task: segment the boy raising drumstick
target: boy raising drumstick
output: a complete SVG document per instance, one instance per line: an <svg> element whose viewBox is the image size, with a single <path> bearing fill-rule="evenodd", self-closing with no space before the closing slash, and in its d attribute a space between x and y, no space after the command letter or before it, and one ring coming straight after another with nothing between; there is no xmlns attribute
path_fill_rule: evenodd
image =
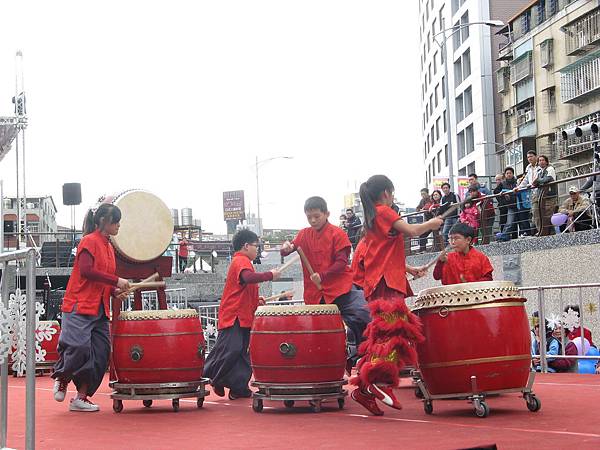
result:
<svg viewBox="0 0 600 450"><path fill-rule="evenodd" d="M307 267L303 264L304 283L304 303L311 305L325 303L329 304L333 303L339 308L342 318L355 337L357 343L361 341L365 329L370 319L365 300L362 292L353 288L353 273L348 264L349 257L351 250L351 244L347 235L344 231L328 222L329 213L326 202L322 197L311 197L305 201L304 210L310 227L301 230L292 242L285 241L280 251L282 256L287 256L298 248L303 250L314 271L311 276ZM348 369L352 364L354 355L350 355Z"/></svg>

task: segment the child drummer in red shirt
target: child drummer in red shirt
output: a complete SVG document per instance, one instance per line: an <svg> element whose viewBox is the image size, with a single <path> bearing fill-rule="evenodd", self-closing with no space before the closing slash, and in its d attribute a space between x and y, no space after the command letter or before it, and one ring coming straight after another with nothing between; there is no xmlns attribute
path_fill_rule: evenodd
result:
<svg viewBox="0 0 600 450"><path fill-rule="evenodd" d="M252 393L248 386L252 373L248 352L250 333L255 311L262 299L258 294L258 283L268 281L277 280L280 276L280 272L276 270L260 273L256 273L252 264L258 253L259 239L255 233L249 230L241 230L234 235L232 242L235 253L228 271L219 309L218 320L218 328L219 332L215 346L208 355L204 370L204 375L212 380L213 391L220 397L225 395L224 387L229 388L229 396L231 400L251 397Z"/></svg>
<svg viewBox="0 0 600 450"><path fill-rule="evenodd" d="M394 192L394 186L387 176L375 175L361 185L360 195L365 217L364 224L366 228L366 250L364 254L364 292L371 314L372 320L365 332L365 339L358 352L364 354L358 364L359 375L350 381L359 387L352 392L352 398L374 415L384 415L376 402L376 398L394 409L401 409L401 406L393 390L398 386L400 370L406 365L414 365L416 361L414 343L423 339L420 321L407 307L404 298L413 294L406 278L408 272L416 277L424 275L424 269L410 267L405 265L404 234L419 236L427 232L439 229L443 222L442 218L434 218L421 224L408 224L392 209Z"/></svg>
<svg viewBox="0 0 600 450"><path fill-rule="evenodd" d="M435 267L433 274L434 279L441 280L443 285L456 284L468 282L492 281L492 276L493 268L487 256L474 248L472 244L476 232L473 228L466 224L458 222L449 230L449 242L454 252L447 254L443 253L440 257Z"/></svg>
<svg viewBox="0 0 600 450"><path fill-rule="evenodd" d="M302 249L315 272L311 276L307 267L303 266L304 282L304 303L311 305L325 303L329 304L333 303L338 307L343 320L354 336L356 342L360 342L370 318L362 292L353 288L353 273L348 264L348 260L351 250L351 244L347 235L344 231L328 222L329 213L326 201L320 197L311 197L305 201L304 210L310 227L301 230L291 243L286 241L283 245L281 251L282 256L288 255L298 248ZM356 359L356 355L349 355L347 368L348 372Z"/></svg>

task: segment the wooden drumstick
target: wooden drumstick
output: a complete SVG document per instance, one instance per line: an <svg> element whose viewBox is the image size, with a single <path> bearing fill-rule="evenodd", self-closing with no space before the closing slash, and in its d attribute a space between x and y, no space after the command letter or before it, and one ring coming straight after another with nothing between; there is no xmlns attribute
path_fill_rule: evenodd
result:
<svg viewBox="0 0 600 450"><path fill-rule="evenodd" d="M289 268L290 266L296 262L297 262L300 257L298 253L291 258L284 264L279 268L277 270L280 272L282 272Z"/></svg>
<svg viewBox="0 0 600 450"><path fill-rule="evenodd" d="M119 295L128 295L136 290L143 289L148 289L155 288L153 289L162 288L166 288L166 281L160 281L158 282L154 281L147 282L143 282L135 283L130 284L130 288Z"/></svg>
<svg viewBox="0 0 600 450"><path fill-rule="evenodd" d="M150 282L157 281L155 280L159 277L159 273L157 272L156 272L150 276L149 277L144 279L139 282L141 283Z"/></svg>
<svg viewBox="0 0 600 450"><path fill-rule="evenodd" d="M271 301L273 300L277 300L282 297L284 296L286 297L292 295L293 295L294 291L288 291L278 294L272 295L268 297L264 298L265 303L278 303L275 301Z"/></svg>
<svg viewBox="0 0 600 450"><path fill-rule="evenodd" d="M427 271L430 268L436 264L441 259L443 255L447 254L448 252L451 248L451 246L449 246L441 252L438 256L434 258L424 266L423 265L423 270ZM412 280L418 279L413 276Z"/></svg>
<svg viewBox="0 0 600 450"><path fill-rule="evenodd" d="M311 265L306 256L301 248L302 247L297 247L297 252L299 255L301 259L303 264L306 268L310 275L311 276L315 273ZM320 281L319 283L315 283L318 289L322 291L322 287Z"/></svg>

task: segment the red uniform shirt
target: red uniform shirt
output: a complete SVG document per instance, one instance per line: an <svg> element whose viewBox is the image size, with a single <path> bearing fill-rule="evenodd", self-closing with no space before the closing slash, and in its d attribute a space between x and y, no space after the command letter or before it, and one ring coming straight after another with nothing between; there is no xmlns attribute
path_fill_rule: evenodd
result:
<svg viewBox="0 0 600 450"><path fill-rule="evenodd" d="M404 235L393 229L393 224L400 219L399 215L389 206L377 204L376 213L372 229L368 229L366 237L367 241L367 247L364 257L364 263L365 271L363 288L365 297L370 297L383 277L388 287L408 296L413 295L406 279L406 271L404 241Z"/></svg>
<svg viewBox="0 0 600 450"><path fill-rule="evenodd" d="M91 280L81 275L79 259L81 254L85 251L89 252L94 258L94 269L108 274L115 274L116 266L114 250L107 237L97 230L83 237L78 246L77 254L61 308L62 312L72 312L76 305L76 313L86 315L98 315L99 305L103 304L106 316L109 317L109 302L112 289L111 285ZM116 285L117 276L114 280Z"/></svg>
<svg viewBox="0 0 600 450"><path fill-rule="evenodd" d="M180 241L179 246L179 256L183 258L187 258L189 253L188 250L188 244L187 240L183 239L185 240Z"/></svg>
<svg viewBox="0 0 600 450"><path fill-rule="evenodd" d="M250 259L246 255L236 252L233 258L227 274L225 285L219 309L218 320L218 330L232 327L238 318L240 327L247 328L251 327L256 309L258 305L258 284L243 284L240 277L242 271L247 270L254 272L254 268Z"/></svg>
<svg viewBox="0 0 600 450"><path fill-rule="evenodd" d="M443 285L456 284L467 282L492 281L492 276L493 268L487 256L474 248L471 247L469 251L466 255L461 252L452 252L447 255L447 262L438 261L434 270L433 278L437 280L441 279Z"/></svg>
<svg viewBox="0 0 600 450"><path fill-rule="evenodd" d="M352 260L351 268L353 273L353 284L358 286L363 287L364 281L364 254L366 250L366 242L364 238L359 241L356 247Z"/></svg>
<svg viewBox="0 0 600 450"><path fill-rule="evenodd" d="M301 247L315 272L320 274L326 272L334 263L338 254L343 251L347 251L352 247L346 232L327 222L319 231L311 227L302 229L293 241L294 248ZM309 304L319 304L322 297L328 305L338 297L351 291L353 274L346 260L346 264L341 272L328 273L321 283L322 291L311 281L307 268L303 266L304 284L304 303Z"/></svg>

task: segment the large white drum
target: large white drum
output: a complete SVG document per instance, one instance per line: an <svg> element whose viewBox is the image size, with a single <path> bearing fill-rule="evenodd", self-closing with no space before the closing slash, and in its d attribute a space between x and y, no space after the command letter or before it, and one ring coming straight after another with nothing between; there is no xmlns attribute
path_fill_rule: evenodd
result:
<svg viewBox="0 0 600 450"><path fill-rule="evenodd" d="M100 203L110 203L118 206L122 213L121 224L118 235L111 237L111 242L118 253L125 258L134 262L145 262L150 261L162 255L168 247L171 241L174 227L171 211L163 201L152 193L142 190L130 190L114 195L108 195L101 199Z"/></svg>

